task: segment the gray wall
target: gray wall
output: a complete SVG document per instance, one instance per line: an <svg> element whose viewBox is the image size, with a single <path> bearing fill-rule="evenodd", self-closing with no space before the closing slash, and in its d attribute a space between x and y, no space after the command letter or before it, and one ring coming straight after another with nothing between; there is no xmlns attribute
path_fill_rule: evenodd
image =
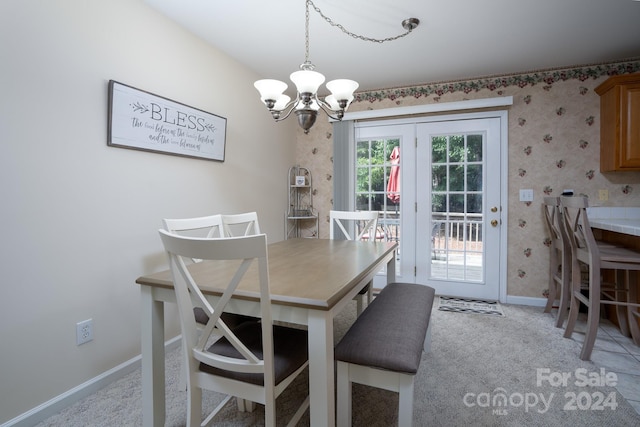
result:
<svg viewBox="0 0 640 427"><path fill-rule="evenodd" d="M283 239L283 215L286 205L286 171L295 161L295 121L274 124L251 83L260 77L183 30L139 0L5 0L0 3L0 222L4 229L0 242L0 424L140 354L140 290L134 282L138 276L168 267L157 233L161 218L194 216L256 210L271 242ZM107 146L107 83L112 79L227 118L226 161L222 163L116 148ZM90 317L94 322L94 341L79 347L75 343L75 324ZM179 333L173 307L167 312L167 339Z"/></svg>

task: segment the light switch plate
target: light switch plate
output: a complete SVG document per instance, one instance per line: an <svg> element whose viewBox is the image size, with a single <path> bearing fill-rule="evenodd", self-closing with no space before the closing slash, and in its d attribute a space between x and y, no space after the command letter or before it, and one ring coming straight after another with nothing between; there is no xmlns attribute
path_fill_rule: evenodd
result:
<svg viewBox="0 0 640 427"><path fill-rule="evenodd" d="M533 194L533 190L531 189L520 189L520 201L526 202L529 201L533 201L534 196Z"/></svg>

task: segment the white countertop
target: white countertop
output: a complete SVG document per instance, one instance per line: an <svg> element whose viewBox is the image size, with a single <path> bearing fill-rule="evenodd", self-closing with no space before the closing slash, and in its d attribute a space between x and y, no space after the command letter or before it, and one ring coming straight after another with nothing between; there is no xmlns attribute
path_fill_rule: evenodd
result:
<svg viewBox="0 0 640 427"><path fill-rule="evenodd" d="M640 237L640 207L628 207L624 208L616 207L591 207L587 209L589 220L592 227L601 229Z"/></svg>

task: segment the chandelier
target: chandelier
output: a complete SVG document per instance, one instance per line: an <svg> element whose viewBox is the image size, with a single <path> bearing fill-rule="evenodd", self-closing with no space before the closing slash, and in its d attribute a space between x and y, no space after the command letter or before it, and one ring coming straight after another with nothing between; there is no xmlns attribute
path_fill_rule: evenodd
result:
<svg viewBox="0 0 640 427"><path fill-rule="evenodd" d="M276 122L284 120L294 112L300 125L306 134L316 121L318 112L321 108L330 118L340 121L348 107L354 98L354 91L360 86L356 81L347 79L338 79L327 82L326 86L330 93L322 99L318 97L317 92L320 86L325 80L325 76L317 71L309 59L309 8L310 4L330 25L340 28L346 34L358 39L380 43L397 39L405 36L418 26L419 22L418 18L410 18L402 21L402 25L406 32L400 35L384 39L374 39L362 36L349 32L341 25L335 23L321 12L311 0L306 0L305 29L305 61L299 66L300 70L292 73L289 78L295 85L298 92L294 100L283 93L289 86L284 82L272 79L263 79L255 82L254 86L260 93L261 100L266 106Z"/></svg>

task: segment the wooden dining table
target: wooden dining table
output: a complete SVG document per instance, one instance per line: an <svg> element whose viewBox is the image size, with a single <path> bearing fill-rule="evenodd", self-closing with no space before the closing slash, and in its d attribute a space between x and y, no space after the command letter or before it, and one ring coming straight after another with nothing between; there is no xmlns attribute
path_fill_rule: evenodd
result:
<svg viewBox="0 0 640 427"><path fill-rule="evenodd" d="M386 283L393 283L396 278L395 264L397 243L387 242L370 242L318 239L292 239L268 244L268 254L272 312L274 320L307 326L309 335L309 371L310 421L312 426L335 426L334 365L334 343L333 318L372 280L375 275L386 268ZM165 426L165 399L164 302L176 302L170 270L160 272L141 276L135 282L141 286L142 323L141 328L142 362L143 426ZM259 316L259 296L256 284L241 284L228 307L230 312ZM205 261L189 267L192 275L213 278L222 271L216 261ZM211 288L203 288L203 293L214 302L221 292L213 284Z"/></svg>

